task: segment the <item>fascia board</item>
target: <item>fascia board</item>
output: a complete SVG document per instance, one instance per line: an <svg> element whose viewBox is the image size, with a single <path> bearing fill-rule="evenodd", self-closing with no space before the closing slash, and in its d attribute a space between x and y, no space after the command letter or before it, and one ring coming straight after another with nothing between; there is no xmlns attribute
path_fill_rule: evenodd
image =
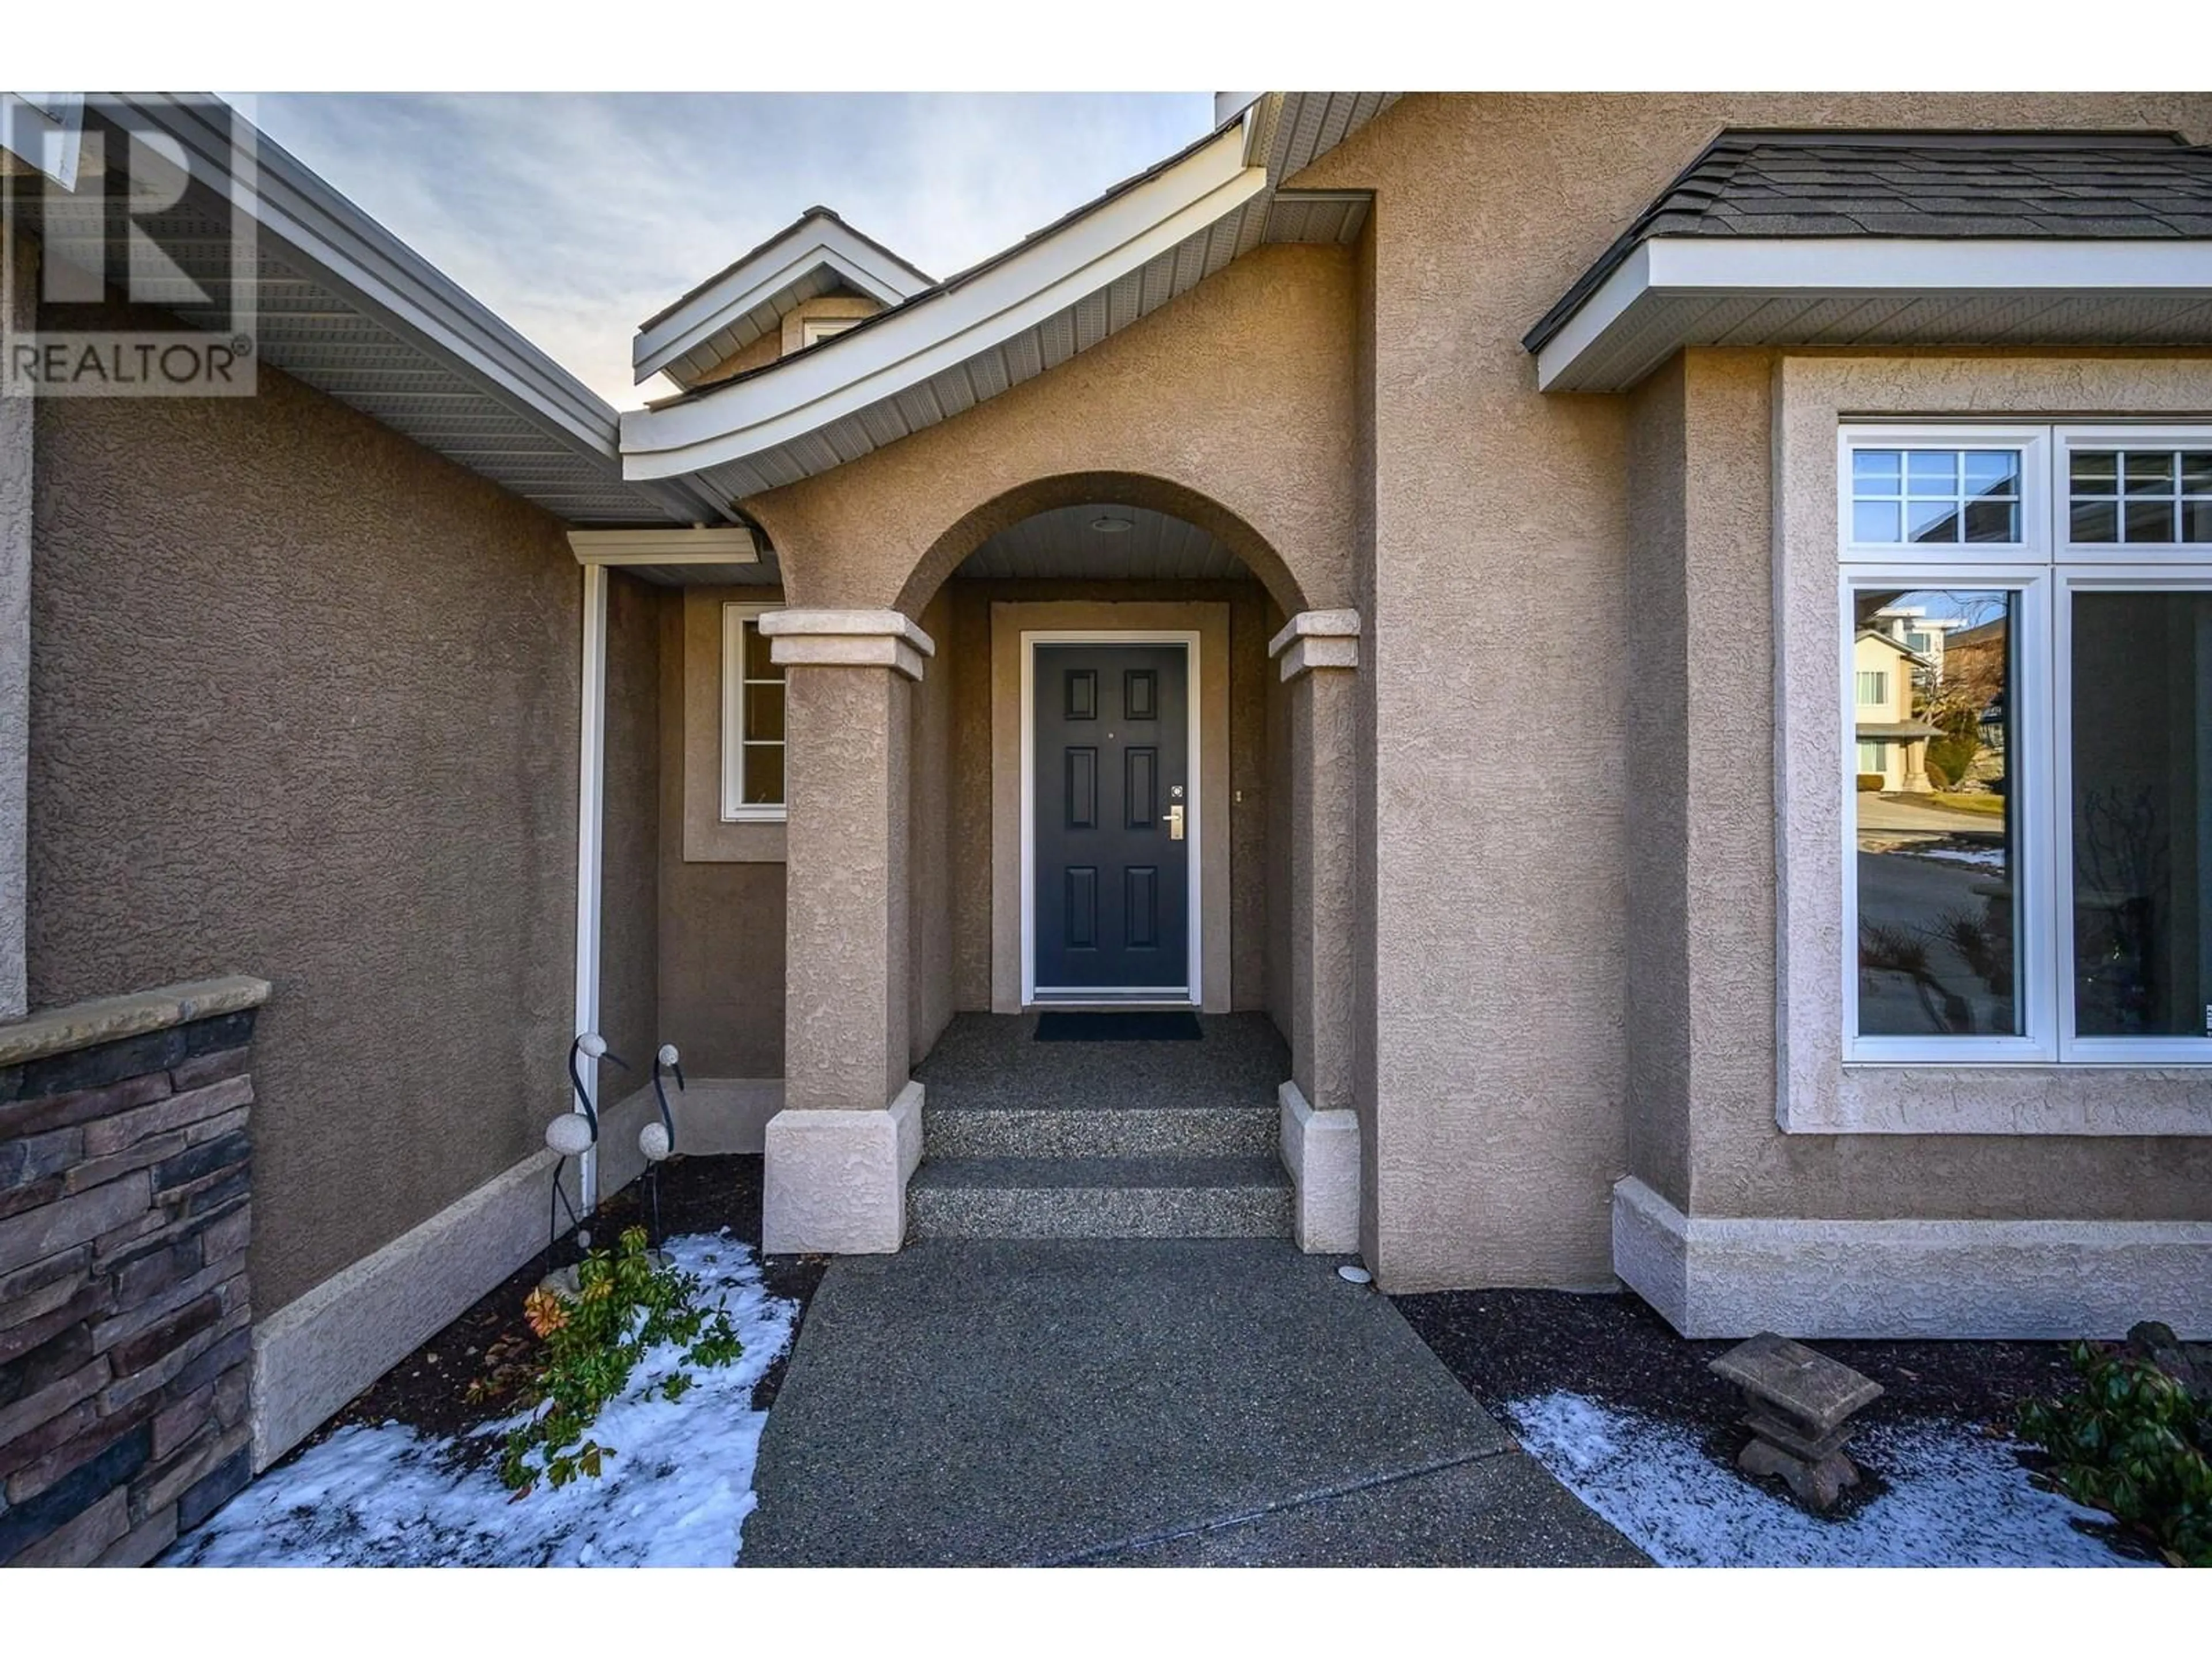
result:
<svg viewBox="0 0 2212 1659"><path fill-rule="evenodd" d="M1232 212L1267 187L1265 169L1243 166L1242 134L1233 127L1180 165L984 273L910 311L887 315L820 349L688 403L623 414L622 426L625 476L635 480L669 477L739 459L818 429L1005 342Z"/></svg>
<svg viewBox="0 0 2212 1659"><path fill-rule="evenodd" d="M1642 298L1769 294L1804 297L1992 292L2061 292L2179 296L2212 295L2212 240L2187 239L1747 238L1653 238L1640 245L1538 353L1538 388L1549 390Z"/></svg>
<svg viewBox="0 0 2212 1659"><path fill-rule="evenodd" d="M925 288L842 224L818 220L732 272L651 329L639 331L634 345L634 370L641 383L763 302L771 301L817 268L827 266L848 283L887 306L895 306Z"/></svg>

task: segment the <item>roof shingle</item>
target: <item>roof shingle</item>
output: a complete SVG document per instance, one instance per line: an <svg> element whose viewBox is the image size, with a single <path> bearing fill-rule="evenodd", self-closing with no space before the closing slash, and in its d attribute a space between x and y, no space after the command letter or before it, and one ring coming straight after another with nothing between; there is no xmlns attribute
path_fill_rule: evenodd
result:
<svg viewBox="0 0 2212 1659"><path fill-rule="evenodd" d="M2153 132L1729 131L1722 132L1569 289L1523 340L1531 353L1540 349L1638 245L1651 238L1692 236L2164 239L2206 236L2212 223L2212 147L2190 145L2178 134Z"/></svg>

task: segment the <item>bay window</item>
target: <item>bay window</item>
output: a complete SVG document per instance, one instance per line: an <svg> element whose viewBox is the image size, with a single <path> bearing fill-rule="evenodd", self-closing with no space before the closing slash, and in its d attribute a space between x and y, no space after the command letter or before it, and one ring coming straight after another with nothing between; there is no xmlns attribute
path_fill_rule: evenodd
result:
<svg viewBox="0 0 2212 1659"><path fill-rule="evenodd" d="M1840 430L1839 525L1844 813L1845 1057L1856 1061L2212 1064L2212 429L2105 427L1845 427ZM1872 666L1902 647L1876 618L1905 613L1942 627L1941 671ZM1869 739L1900 744L1919 761L1889 771L1879 790L1861 787ZM1869 708L1871 677L1903 674L1895 702Z"/></svg>

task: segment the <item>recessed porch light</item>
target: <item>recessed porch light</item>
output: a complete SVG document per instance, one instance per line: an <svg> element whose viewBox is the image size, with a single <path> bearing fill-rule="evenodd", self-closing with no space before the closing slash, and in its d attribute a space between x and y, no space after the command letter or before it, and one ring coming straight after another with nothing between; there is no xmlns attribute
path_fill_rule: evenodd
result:
<svg viewBox="0 0 2212 1659"><path fill-rule="evenodd" d="M1127 517L1109 514L1092 520L1091 528L1099 532L1115 534L1126 532L1133 527L1133 521Z"/></svg>

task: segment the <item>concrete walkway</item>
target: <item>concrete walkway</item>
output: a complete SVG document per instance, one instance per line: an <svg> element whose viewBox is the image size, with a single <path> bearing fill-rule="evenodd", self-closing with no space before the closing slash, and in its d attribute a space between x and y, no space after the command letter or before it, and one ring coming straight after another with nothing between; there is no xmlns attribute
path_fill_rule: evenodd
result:
<svg viewBox="0 0 2212 1659"><path fill-rule="evenodd" d="M761 1443L757 1509L744 1525L743 1565L1630 1565L1644 1558L1549 1477L1471 1398L1380 1294L1336 1278L1336 1259L1304 1256L1276 1240L933 1241L891 1256L839 1259L817 1293Z"/></svg>

